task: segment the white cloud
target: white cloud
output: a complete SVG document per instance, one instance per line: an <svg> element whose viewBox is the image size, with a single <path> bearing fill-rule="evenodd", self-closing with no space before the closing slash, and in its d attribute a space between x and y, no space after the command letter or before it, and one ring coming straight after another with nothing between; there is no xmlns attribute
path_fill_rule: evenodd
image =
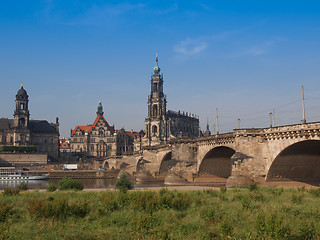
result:
<svg viewBox="0 0 320 240"><path fill-rule="evenodd" d="M268 54L271 50L271 48L275 45L275 41L268 41L260 44L257 44L253 46L247 48L239 52L232 55L230 56L233 57L237 57L250 56L254 57L263 55Z"/></svg>
<svg viewBox="0 0 320 240"><path fill-rule="evenodd" d="M182 41L175 46L174 47L174 51L179 54L189 56L194 56L199 54L205 50L206 48L207 50L207 43L202 39L192 39L188 37L187 39Z"/></svg>
<svg viewBox="0 0 320 240"><path fill-rule="evenodd" d="M175 3L175 4L168 8L163 10L155 10L154 13L156 14L163 15L161 14L166 14L168 13L177 11L179 8L177 3Z"/></svg>
<svg viewBox="0 0 320 240"><path fill-rule="evenodd" d="M62 10L56 6L52 0L47 0L46 4L43 10L37 15L48 22L54 22L59 24L70 25L97 25L114 24L120 16L133 12L136 12L145 8L145 5L141 3L133 4L122 4L108 5L110 4L100 6L94 5L82 12L74 16L69 15L68 13L70 9L64 9Z"/></svg>
<svg viewBox="0 0 320 240"><path fill-rule="evenodd" d="M124 4L112 5L98 6L94 6L86 11L84 14L73 20L68 23L71 25L99 25L107 23L112 23L116 18L129 12L136 11L140 9L144 8L144 5L139 3L140 4Z"/></svg>

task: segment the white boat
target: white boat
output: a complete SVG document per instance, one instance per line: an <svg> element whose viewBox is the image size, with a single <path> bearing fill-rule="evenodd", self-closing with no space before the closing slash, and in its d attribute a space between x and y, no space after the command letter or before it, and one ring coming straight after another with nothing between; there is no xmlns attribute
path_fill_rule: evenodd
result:
<svg viewBox="0 0 320 240"><path fill-rule="evenodd" d="M40 175L34 172L30 172L28 171L24 172L24 171L17 170L13 167L0 167L0 181L19 181L24 180L22 181L33 180L44 180L49 179L49 174L42 174Z"/></svg>

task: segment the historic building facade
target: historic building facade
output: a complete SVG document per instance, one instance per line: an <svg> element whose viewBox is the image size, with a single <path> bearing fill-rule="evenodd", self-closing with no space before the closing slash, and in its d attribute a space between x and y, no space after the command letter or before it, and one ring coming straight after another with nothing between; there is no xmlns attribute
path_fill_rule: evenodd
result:
<svg viewBox="0 0 320 240"><path fill-rule="evenodd" d="M47 122L46 120L30 120L29 105L29 97L26 91L23 87L21 84L21 89L17 93L15 103L16 101L16 107L14 113L14 119L0 118L0 145L5 146L36 146L39 153L46 153L50 156L54 158L58 158L59 154L59 125L58 118L56 118L56 122L55 124Z"/></svg>
<svg viewBox="0 0 320 240"><path fill-rule="evenodd" d="M110 126L104 116L103 107L100 101L97 110L97 115L95 120L93 124L84 126L76 126L75 129L71 130L71 137L70 142L71 148L71 152L78 153L83 153L88 156L102 158L100 157L105 157L114 156L133 153L133 143L134 137L137 133L132 131L130 132L125 131L124 129L116 130L114 126Z"/></svg>
<svg viewBox="0 0 320 240"><path fill-rule="evenodd" d="M142 138L141 135L137 135L135 141L135 150L141 149L141 146L151 146L166 143L175 138L191 137L191 138L199 136L199 118L193 114L187 113L189 112L173 111L171 110L167 111L166 106L167 103L166 96L163 91L163 74L160 74L160 68L158 64L158 56L156 56L156 65L153 70L154 72L151 78L151 93L148 97L148 115L146 119L145 118L146 130L145 134Z"/></svg>

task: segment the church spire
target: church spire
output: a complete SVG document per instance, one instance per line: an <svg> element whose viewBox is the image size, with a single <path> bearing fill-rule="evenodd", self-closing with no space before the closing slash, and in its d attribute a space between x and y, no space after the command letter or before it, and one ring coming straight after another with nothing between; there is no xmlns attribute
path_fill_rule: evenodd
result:
<svg viewBox="0 0 320 240"><path fill-rule="evenodd" d="M157 76L160 72L160 67L158 65L158 55L156 52L156 65L153 70L154 70L154 72Z"/></svg>

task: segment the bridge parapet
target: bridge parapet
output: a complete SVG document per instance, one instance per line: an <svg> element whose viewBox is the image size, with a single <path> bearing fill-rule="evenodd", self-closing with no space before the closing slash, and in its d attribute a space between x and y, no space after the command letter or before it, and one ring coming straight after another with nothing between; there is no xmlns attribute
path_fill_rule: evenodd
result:
<svg viewBox="0 0 320 240"><path fill-rule="evenodd" d="M202 137L195 140L197 141L195 141L198 146L209 145L221 145L230 144L234 143L235 137L234 133L230 132L232 133L227 133L215 135L210 136L206 137Z"/></svg>
<svg viewBox="0 0 320 240"><path fill-rule="evenodd" d="M152 151L152 150L157 151L164 151L169 150L171 146L169 145L171 144L160 144L162 145L147 146L143 147L143 150L147 150Z"/></svg>
<svg viewBox="0 0 320 240"><path fill-rule="evenodd" d="M252 128L250 129L235 129L233 133L235 137L245 136L243 137L251 136L255 137L256 136L260 136L264 133L263 130L264 129L256 128Z"/></svg>
<svg viewBox="0 0 320 240"><path fill-rule="evenodd" d="M319 137L320 135L320 122L315 123L301 124L276 127L272 128L264 129L264 134L266 139L269 140L281 139L296 138L300 138Z"/></svg>

